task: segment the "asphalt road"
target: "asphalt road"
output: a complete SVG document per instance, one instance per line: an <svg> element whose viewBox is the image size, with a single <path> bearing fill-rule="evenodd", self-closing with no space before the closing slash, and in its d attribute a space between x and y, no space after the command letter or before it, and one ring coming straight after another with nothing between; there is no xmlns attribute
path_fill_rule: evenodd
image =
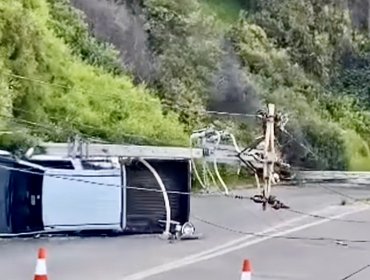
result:
<svg viewBox="0 0 370 280"><path fill-rule="evenodd" d="M370 185L312 185L305 184L304 187L280 187L273 190L280 200L287 204L294 210L332 218L332 220L300 214L284 210L275 211L271 209L263 212L260 206L246 200L237 200L221 197L195 197L192 201L192 219L197 229L203 236L200 240L184 241L169 243L154 236L139 236L104 238L68 238L0 240L0 279L17 280L32 279L35 267L38 247L46 247L48 254L47 264L49 280L98 280L102 279L121 280L137 280L141 279L160 280L211 279L215 280L240 279L241 267L244 259L250 259L253 267L253 280L274 279L296 280L311 279L339 280L370 263L370 203L353 202L352 198L370 198ZM349 279L370 279L370 267ZM338 243L334 239L369 240L359 243L352 242ZM313 238L330 238L330 240L309 240ZM346 200L346 205L341 205L342 200ZM218 224L217 228L209 223ZM245 193L252 194L253 190Z"/></svg>

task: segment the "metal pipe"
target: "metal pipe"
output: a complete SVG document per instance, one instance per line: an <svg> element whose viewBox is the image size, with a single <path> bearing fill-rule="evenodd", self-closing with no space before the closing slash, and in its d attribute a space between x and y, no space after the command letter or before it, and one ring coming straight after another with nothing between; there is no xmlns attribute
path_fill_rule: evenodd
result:
<svg viewBox="0 0 370 280"><path fill-rule="evenodd" d="M225 194L229 195L229 191L219 172L217 164L217 159L215 155L213 162L214 166L214 167L216 174L216 175L225 191ZM216 132L217 136L216 149L217 149L221 140L221 135L217 130Z"/></svg>
<svg viewBox="0 0 370 280"><path fill-rule="evenodd" d="M148 163L145 159L139 158L139 161L144 164L144 166L148 168L148 170L152 173L160 187L162 191L164 201L165 205L166 213L166 223L165 230L163 234L167 236L170 236L170 232L171 214L171 209L168 194L166 190L165 186L162 180L157 172L152 166L152 165Z"/></svg>
<svg viewBox="0 0 370 280"><path fill-rule="evenodd" d="M192 150L193 142L193 138L198 137L200 137L200 134L198 133L194 134L190 137L190 144L191 162L191 170L195 170L194 171L196 178L202 187L203 189L207 189L207 188L203 182L200 177L194 160L192 156Z"/></svg>

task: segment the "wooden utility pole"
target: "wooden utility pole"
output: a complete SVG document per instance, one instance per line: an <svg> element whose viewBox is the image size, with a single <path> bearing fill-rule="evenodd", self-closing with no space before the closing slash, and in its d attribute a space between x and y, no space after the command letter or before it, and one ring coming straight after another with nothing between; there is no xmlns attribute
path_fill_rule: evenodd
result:
<svg viewBox="0 0 370 280"><path fill-rule="evenodd" d="M264 184L263 195L267 200L270 196L271 188L271 184L274 179L273 177L274 173L274 165L276 161L275 140L274 122L275 120L275 104L268 104L268 113L266 121L265 139L264 156L264 163L263 174ZM266 205L264 202L264 209Z"/></svg>

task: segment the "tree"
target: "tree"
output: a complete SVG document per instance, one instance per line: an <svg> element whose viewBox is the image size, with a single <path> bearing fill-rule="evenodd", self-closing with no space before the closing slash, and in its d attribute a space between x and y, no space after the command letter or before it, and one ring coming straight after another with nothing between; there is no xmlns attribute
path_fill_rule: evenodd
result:
<svg viewBox="0 0 370 280"><path fill-rule="evenodd" d="M313 74L318 78L324 81L329 78L331 69L335 66L337 57L335 55L340 45L350 29L350 24L347 11L338 6L337 0L328 0L324 1L312 0L303 1L299 0L262 0L258 2L257 13L252 16L253 21L264 29L269 38L273 39L276 45L279 47L288 49L289 54L293 62L303 66L306 71Z"/></svg>

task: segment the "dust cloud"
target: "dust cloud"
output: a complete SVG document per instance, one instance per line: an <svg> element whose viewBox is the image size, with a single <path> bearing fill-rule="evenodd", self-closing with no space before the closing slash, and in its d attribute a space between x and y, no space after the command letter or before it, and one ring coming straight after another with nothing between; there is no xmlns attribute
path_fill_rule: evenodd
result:
<svg viewBox="0 0 370 280"><path fill-rule="evenodd" d="M240 60L235 52L231 43L225 40L222 44L224 53L219 70L213 75L212 85L210 91L210 96L208 104L210 110L222 111L236 113L256 114L254 113L263 106L255 88L249 81L245 71L242 67Z"/></svg>
<svg viewBox="0 0 370 280"><path fill-rule="evenodd" d="M84 12L86 16L86 20L92 33L97 39L111 43L120 53L121 62L123 67L131 72L135 76L138 83L145 82L149 83L154 80L158 72L157 64L155 58L150 51L148 45L148 36L145 30L145 25L146 21L140 9L139 4L135 4L134 1L94 0L71 0L71 4L76 8Z"/></svg>
<svg viewBox="0 0 370 280"><path fill-rule="evenodd" d="M370 30L369 22L370 22L369 14L370 12L370 1L368 0L348 0L348 6L350 10L351 19L354 27L355 27L363 31Z"/></svg>
<svg viewBox="0 0 370 280"><path fill-rule="evenodd" d="M156 58L150 50L148 39L148 35L145 28L146 20L138 1L110 0L71 0L72 5L85 13L87 22L92 33L97 39L111 43L119 50L123 67L131 72L137 78L137 82L144 82L149 84L157 79L160 67ZM259 99L256 91L247 78L243 70L240 62L232 47L231 43L225 40L221 43L225 53L222 59L220 69L212 77L211 84L209 89L210 95L208 106L210 110L217 110L240 113L254 113L261 107L261 103Z"/></svg>

